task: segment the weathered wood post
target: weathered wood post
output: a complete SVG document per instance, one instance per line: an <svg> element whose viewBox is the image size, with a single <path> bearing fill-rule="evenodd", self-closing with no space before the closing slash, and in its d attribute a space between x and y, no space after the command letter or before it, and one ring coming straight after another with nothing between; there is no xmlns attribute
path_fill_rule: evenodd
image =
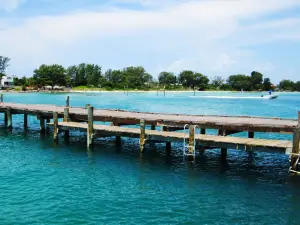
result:
<svg viewBox="0 0 300 225"><path fill-rule="evenodd" d="M8 107L6 112L7 126L8 128L12 128L12 114L11 109L12 108Z"/></svg>
<svg viewBox="0 0 300 225"><path fill-rule="evenodd" d="M65 107L64 110L64 115L63 122L67 122L71 121L69 119L69 107ZM69 140L70 135L70 131L69 130L65 130L64 132L64 136L65 140Z"/></svg>
<svg viewBox="0 0 300 225"><path fill-rule="evenodd" d="M71 97L67 96L66 101L66 107L70 107L70 98Z"/></svg>
<svg viewBox="0 0 300 225"><path fill-rule="evenodd" d="M194 125L190 125L189 128L189 139L188 150L188 154L194 154L195 148L195 127ZM188 160L195 160L194 157L195 156L189 155L188 158Z"/></svg>
<svg viewBox="0 0 300 225"><path fill-rule="evenodd" d="M45 132L45 117L41 115L40 114L40 119L39 117L40 123L40 130L41 132Z"/></svg>
<svg viewBox="0 0 300 225"><path fill-rule="evenodd" d="M121 145L121 136L115 136L116 145L119 146ZM109 125L114 126L120 126L120 124L116 122L113 122Z"/></svg>
<svg viewBox="0 0 300 225"><path fill-rule="evenodd" d="M53 139L56 143L58 140L58 112L53 112L53 128L54 132L53 137Z"/></svg>
<svg viewBox="0 0 300 225"><path fill-rule="evenodd" d="M24 113L24 129L27 129L28 127L28 114L27 109Z"/></svg>
<svg viewBox="0 0 300 225"><path fill-rule="evenodd" d="M151 130L156 130L156 126L155 125L151 125Z"/></svg>
<svg viewBox="0 0 300 225"><path fill-rule="evenodd" d="M172 149L172 145L171 142L167 141L166 144L166 153L169 155L170 154ZM169 130L169 128L165 126L163 126L163 131L168 132Z"/></svg>
<svg viewBox="0 0 300 225"><path fill-rule="evenodd" d="M8 122L7 111L5 111L4 114L4 121L6 128L8 124Z"/></svg>
<svg viewBox="0 0 300 225"><path fill-rule="evenodd" d="M254 138L254 132L248 132L248 138Z"/></svg>
<svg viewBox="0 0 300 225"><path fill-rule="evenodd" d="M224 158L226 158L227 154L227 149L225 148L221 148L221 156ZM218 135L221 136L226 136L226 131L224 130L219 129L218 131Z"/></svg>
<svg viewBox="0 0 300 225"><path fill-rule="evenodd" d="M69 122L69 107L65 107L64 110L64 115L63 122Z"/></svg>
<svg viewBox="0 0 300 225"><path fill-rule="evenodd" d="M94 128L94 124L93 126L94 122L93 115L94 108L91 106L90 105L87 109L88 118L88 122L87 137L87 146L88 148L93 144Z"/></svg>
<svg viewBox="0 0 300 225"><path fill-rule="evenodd" d="M146 141L145 128L145 121L146 120L142 119L140 121L140 152L141 154L144 153L144 149Z"/></svg>
<svg viewBox="0 0 300 225"><path fill-rule="evenodd" d="M68 122L70 121L69 112L70 102L70 98L71 97L67 96L66 101L66 105L64 109L64 115L63 122ZM69 129L68 131L67 129L64 133L64 136L65 140L68 140L70 135Z"/></svg>
<svg viewBox="0 0 300 225"><path fill-rule="evenodd" d="M200 130L200 134L203 135L207 134L206 133L206 129L205 128L201 128ZM203 146L201 146L199 151L200 151L201 154L204 154L205 150L205 147Z"/></svg>
<svg viewBox="0 0 300 225"><path fill-rule="evenodd" d="M300 147L299 149L300 141L300 110L298 113L298 124L294 131L293 136L293 146L291 158L291 168L293 171L297 171L297 169L299 161L298 158L299 160Z"/></svg>
<svg viewBox="0 0 300 225"><path fill-rule="evenodd" d="M196 95L195 92L195 87L194 90L194 97Z"/></svg>
<svg viewBox="0 0 300 225"><path fill-rule="evenodd" d="M4 102L3 101L3 94L0 94L0 103Z"/></svg>
<svg viewBox="0 0 300 225"><path fill-rule="evenodd" d="M166 92L165 89L165 85L164 87L164 98L165 96Z"/></svg>

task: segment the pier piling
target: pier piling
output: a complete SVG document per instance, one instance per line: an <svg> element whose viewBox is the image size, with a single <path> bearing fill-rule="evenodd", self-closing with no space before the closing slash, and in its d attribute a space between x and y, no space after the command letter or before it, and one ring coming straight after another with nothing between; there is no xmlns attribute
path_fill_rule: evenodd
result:
<svg viewBox="0 0 300 225"><path fill-rule="evenodd" d="M221 154L222 158L226 158L227 156L227 148L221 148ZM221 136L227 136L226 133L226 131L224 130L219 129L218 131L218 135Z"/></svg>
<svg viewBox="0 0 300 225"><path fill-rule="evenodd" d="M40 115L39 117L40 123L40 130L42 133L45 132L45 127L46 129L45 124L45 117Z"/></svg>
<svg viewBox="0 0 300 225"><path fill-rule="evenodd" d="M298 125L294 131L293 136L293 146L291 158L291 168L293 171L297 171L298 164L299 162L300 146L300 112L298 112Z"/></svg>
<svg viewBox="0 0 300 225"><path fill-rule="evenodd" d="M171 142L167 141L166 144L166 153L168 154L172 153L171 152L172 145ZM163 126L163 129L162 130L166 132L169 132L169 130L170 132L169 127Z"/></svg>
<svg viewBox="0 0 300 225"><path fill-rule="evenodd" d="M0 94L0 103L2 103L4 98L3 99L3 94Z"/></svg>
<svg viewBox="0 0 300 225"><path fill-rule="evenodd" d="M70 98L71 97L67 96L66 101L66 107L70 107Z"/></svg>
<svg viewBox="0 0 300 225"><path fill-rule="evenodd" d="M28 113L27 109L24 113L24 129L27 129L28 127Z"/></svg>
<svg viewBox="0 0 300 225"><path fill-rule="evenodd" d="M6 118L5 118L7 122L6 123L8 128L12 128L12 114L11 109L12 108L8 107L6 113Z"/></svg>
<svg viewBox="0 0 300 225"><path fill-rule="evenodd" d="M193 155L195 150L195 127L194 125L190 125L189 128L189 138L188 147L188 151L189 157L188 155L188 160L192 161L195 160Z"/></svg>
<svg viewBox="0 0 300 225"><path fill-rule="evenodd" d="M254 132L248 132L248 138L254 138Z"/></svg>
<svg viewBox="0 0 300 225"><path fill-rule="evenodd" d="M92 106L88 106L87 111L88 117L88 121L87 138L87 145L88 149L93 143L94 131L94 121L93 114L94 108Z"/></svg>
<svg viewBox="0 0 300 225"><path fill-rule="evenodd" d="M144 153L144 149L146 141L145 128L145 121L146 120L142 119L140 121L140 152L141 154Z"/></svg>
<svg viewBox="0 0 300 225"><path fill-rule="evenodd" d="M54 130L53 134L53 138L56 143L58 140L58 114L57 112L53 112L53 130Z"/></svg>

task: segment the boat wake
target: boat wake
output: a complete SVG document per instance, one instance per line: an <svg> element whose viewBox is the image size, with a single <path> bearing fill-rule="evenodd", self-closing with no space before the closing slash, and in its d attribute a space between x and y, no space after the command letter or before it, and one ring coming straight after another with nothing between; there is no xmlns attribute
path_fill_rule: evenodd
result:
<svg viewBox="0 0 300 225"><path fill-rule="evenodd" d="M276 95L267 95L262 97L260 96L190 96L188 97L195 98L205 98L222 99L273 99L278 98L278 95L274 96Z"/></svg>

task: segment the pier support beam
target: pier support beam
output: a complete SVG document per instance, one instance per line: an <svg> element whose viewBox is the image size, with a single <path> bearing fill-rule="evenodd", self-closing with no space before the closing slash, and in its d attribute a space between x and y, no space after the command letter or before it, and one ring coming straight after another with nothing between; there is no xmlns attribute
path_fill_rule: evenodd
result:
<svg viewBox="0 0 300 225"><path fill-rule="evenodd" d="M227 148L221 148L221 154L222 158L226 158L227 156ZM221 136L226 136L226 131L224 130L219 129L218 131L218 135Z"/></svg>
<svg viewBox="0 0 300 225"><path fill-rule="evenodd" d="M58 114L57 112L53 112L53 128L54 132L53 135L53 139L56 143L58 140Z"/></svg>
<svg viewBox="0 0 300 225"><path fill-rule="evenodd" d="M28 127L28 114L27 109L24 113L24 129L27 129Z"/></svg>
<svg viewBox="0 0 300 225"><path fill-rule="evenodd" d="M40 119L40 130L43 134L45 131L45 127L46 129L45 124L45 117L44 116L40 116L39 121Z"/></svg>
<svg viewBox="0 0 300 225"><path fill-rule="evenodd" d="M291 158L291 168L292 172L296 172L298 168L299 159L300 149L300 116L300 112L298 112L298 125L294 131L293 136L293 146Z"/></svg>
<svg viewBox="0 0 300 225"><path fill-rule="evenodd" d="M87 111L88 117L88 121L87 138L87 147L90 148L93 143L94 131L94 124L93 126L94 122L93 114L94 108L92 106L88 106Z"/></svg>
<svg viewBox="0 0 300 225"><path fill-rule="evenodd" d="M63 122L68 122L70 121L69 116L69 105L68 107L69 103L69 95L67 98L66 106L67 105L64 109L64 115ZM65 140L69 140L70 133L69 130L67 130L64 132L64 136Z"/></svg>
<svg viewBox="0 0 300 225"><path fill-rule="evenodd" d="M12 114L11 109L12 108L8 107L6 113L7 126L8 128L12 128Z"/></svg>
<svg viewBox="0 0 300 225"><path fill-rule="evenodd" d="M201 146L199 150L200 154L203 155L205 151L205 147L203 146ZM201 128L200 130L200 134L203 135L207 134L206 133L206 129L205 128Z"/></svg>
<svg viewBox="0 0 300 225"><path fill-rule="evenodd" d="M141 154L144 153L144 149L146 141L145 128L145 121L146 120L142 119L140 121L140 152Z"/></svg>
<svg viewBox="0 0 300 225"><path fill-rule="evenodd" d="M248 138L254 138L254 132L248 132Z"/></svg>
<svg viewBox="0 0 300 225"><path fill-rule="evenodd" d="M0 103L2 103L4 99L3 96L3 94L0 94Z"/></svg>
<svg viewBox="0 0 300 225"><path fill-rule="evenodd" d="M115 136L116 145L119 146L121 145L121 136ZM116 122L113 122L112 121L111 126L120 126L120 124Z"/></svg>
<svg viewBox="0 0 300 225"><path fill-rule="evenodd" d="M67 96L66 101L66 107L70 107L70 98L71 97Z"/></svg>
<svg viewBox="0 0 300 225"><path fill-rule="evenodd" d="M188 160L191 161L195 160L194 156L191 156L194 154L195 148L195 127L194 125L190 125L189 128L189 139L188 154L192 154L188 156Z"/></svg>
<svg viewBox="0 0 300 225"><path fill-rule="evenodd" d="M172 147L171 142L166 142L166 153L169 155L171 153ZM163 131L168 132L169 132L169 127L163 126Z"/></svg>

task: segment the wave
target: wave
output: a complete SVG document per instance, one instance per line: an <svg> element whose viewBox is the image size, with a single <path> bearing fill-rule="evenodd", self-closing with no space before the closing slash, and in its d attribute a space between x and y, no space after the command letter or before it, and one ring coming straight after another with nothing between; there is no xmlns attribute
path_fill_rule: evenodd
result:
<svg viewBox="0 0 300 225"><path fill-rule="evenodd" d="M191 98L207 98L222 99L269 99L269 96L263 96L265 97L257 96L188 96Z"/></svg>

